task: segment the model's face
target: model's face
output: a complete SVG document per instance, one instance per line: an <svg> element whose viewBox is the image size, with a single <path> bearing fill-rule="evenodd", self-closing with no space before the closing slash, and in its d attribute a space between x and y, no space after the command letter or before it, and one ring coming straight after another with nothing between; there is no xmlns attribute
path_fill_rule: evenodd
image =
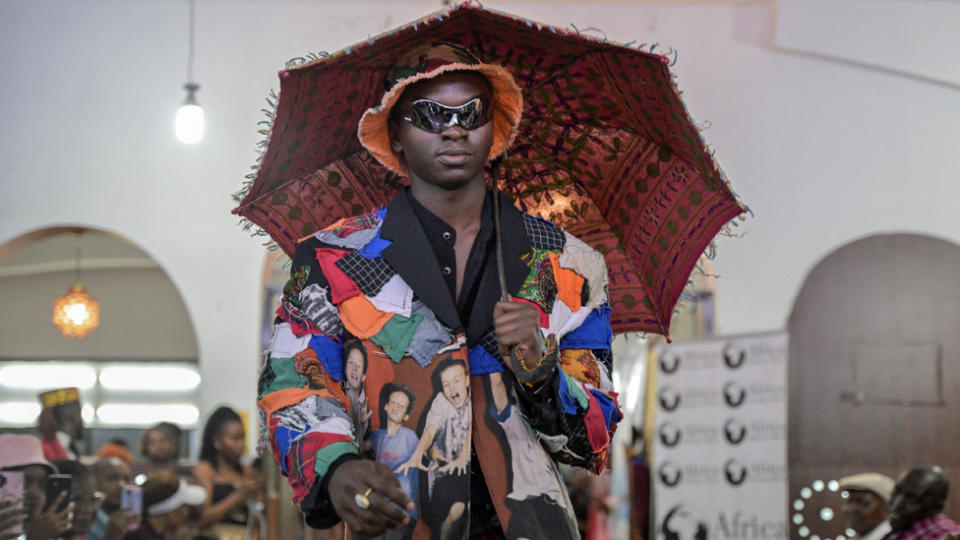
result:
<svg viewBox="0 0 960 540"><path fill-rule="evenodd" d="M411 182L420 182L448 190L456 190L474 181L483 181L483 169L488 157L493 140L493 121L468 131L455 124L439 133L432 133L413 126L401 118L409 113L411 104L418 99L431 99L447 106L459 106L476 97L490 94L489 82L480 74L466 72L453 72L409 87L395 106L395 119L391 124L391 148L409 166Z"/></svg>
<svg viewBox="0 0 960 540"><path fill-rule="evenodd" d="M361 385L363 377L363 353L357 349L351 349L347 356L345 371L349 387L353 389L359 389Z"/></svg>
<svg viewBox="0 0 960 540"><path fill-rule="evenodd" d="M122 487L131 483L131 476L129 468L124 462L119 462L113 463L100 474L96 478L96 485L98 490L104 494L104 505L110 508L120 508L122 501Z"/></svg>
<svg viewBox="0 0 960 540"><path fill-rule="evenodd" d="M465 372L462 366L456 365L445 369L441 376L442 387L444 395L452 405L458 408L465 404L467 399L467 381Z"/></svg>
<svg viewBox="0 0 960 540"><path fill-rule="evenodd" d="M242 423L234 421L226 423L215 438L215 442L219 445L219 452L225 460L232 463L236 463L244 453L245 449L245 432Z"/></svg>
<svg viewBox="0 0 960 540"><path fill-rule="evenodd" d="M93 480L92 475L80 477L74 477L72 485L70 498L74 505L73 518L71 532L76 535L84 534L90 529L99 507L99 502Z"/></svg>
<svg viewBox="0 0 960 540"><path fill-rule="evenodd" d="M156 462L166 462L171 461L176 458L178 450L176 443L168 434L159 429L155 429L148 432L145 442L145 452L149 460Z"/></svg>
<svg viewBox="0 0 960 540"><path fill-rule="evenodd" d="M869 491L851 490L843 501L841 507L841 512L845 518L846 526L854 530L861 536L865 535L886 519L886 504L880 497Z"/></svg>
<svg viewBox="0 0 960 540"><path fill-rule="evenodd" d="M402 391L395 391L390 396L385 408L389 420L396 424L401 424L408 418L407 411L410 401L406 393Z"/></svg>

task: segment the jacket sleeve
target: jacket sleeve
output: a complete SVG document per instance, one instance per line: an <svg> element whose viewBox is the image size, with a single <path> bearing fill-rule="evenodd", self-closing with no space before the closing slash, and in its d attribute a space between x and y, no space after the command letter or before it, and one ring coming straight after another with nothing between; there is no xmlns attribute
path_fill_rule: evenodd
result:
<svg viewBox="0 0 960 540"><path fill-rule="evenodd" d="M358 457L355 431L349 412L350 404L341 387L343 375L342 337L343 329L336 307L332 304L328 284L317 261L316 251L322 244L311 238L299 244L292 263L290 278L284 288L265 361L259 375L257 404L261 417L261 423L279 469L288 479L294 493L293 501L300 504L311 526L328 527L339 521L330 504L324 481L333 468L348 459Z"/></svg>
<svg viewBox="0 0 960 540"><path fill-rule="evenodd" d="M611 351L612 337L608 299L606 269L602 255L567 233L565 249L546 257L551 263L556 292L550 313L542 312L541 325L546 344L543 362L556 365L548 377L532 388L514 379L519 408L546 448L557 461L586 468L596 473L603 471L607 462L610 441L622 416L611 379L612 363Z"/></svg>

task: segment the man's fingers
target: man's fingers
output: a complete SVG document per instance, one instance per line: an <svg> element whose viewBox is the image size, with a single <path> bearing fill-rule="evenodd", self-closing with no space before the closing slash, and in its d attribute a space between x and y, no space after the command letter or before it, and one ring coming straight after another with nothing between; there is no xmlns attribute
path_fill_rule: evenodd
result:
<svg viewBox="0 0 960 540"><path fill-rule="evenodd" d="M374 491L388 500L393 502L401 509L409 507L412 503L407 495L403 490L398 480L391 471L388 466L378 463L375 469L376 477L369 485L374 488Z"/></svg>

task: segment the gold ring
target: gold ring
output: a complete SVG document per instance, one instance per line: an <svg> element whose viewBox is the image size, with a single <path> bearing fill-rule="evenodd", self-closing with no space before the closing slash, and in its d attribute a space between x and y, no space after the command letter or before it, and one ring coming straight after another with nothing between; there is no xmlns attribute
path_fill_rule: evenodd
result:
<svg viewBox="0 0 960 540"><path fill-rule="evenodd" d="M355 504L362 509L368 509L370 506L370 501L368 495L373 491L373 487L369 487L364 494L357 493L354 498Z"/></svg>

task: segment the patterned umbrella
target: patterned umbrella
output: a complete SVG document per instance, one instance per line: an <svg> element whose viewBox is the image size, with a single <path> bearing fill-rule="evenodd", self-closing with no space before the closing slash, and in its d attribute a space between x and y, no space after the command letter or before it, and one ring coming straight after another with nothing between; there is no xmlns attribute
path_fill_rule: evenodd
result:
<svg viewBox="0 0 960 540"><path fill-rule="evenodd" d="M701 139L680 98L665 57L464 3L330 55L293 60L281 74L280 95L271 123L263 155L242 192L238 193L236 213L263 229L288 255L293 253L297 240L340 218L364 212L387 203L406 181L380 166L359 143L355 129L364 110L379 103L387 74L400 53L414 44L449 41L472 49L484 62L500 64L510 70L524 92L524 116L517 139L497 173L497 185L524 210L548 218L602 252L609 268L613 331L643 331L668 335L672 312L699 258L720 230L744 211Z"/></svg>

